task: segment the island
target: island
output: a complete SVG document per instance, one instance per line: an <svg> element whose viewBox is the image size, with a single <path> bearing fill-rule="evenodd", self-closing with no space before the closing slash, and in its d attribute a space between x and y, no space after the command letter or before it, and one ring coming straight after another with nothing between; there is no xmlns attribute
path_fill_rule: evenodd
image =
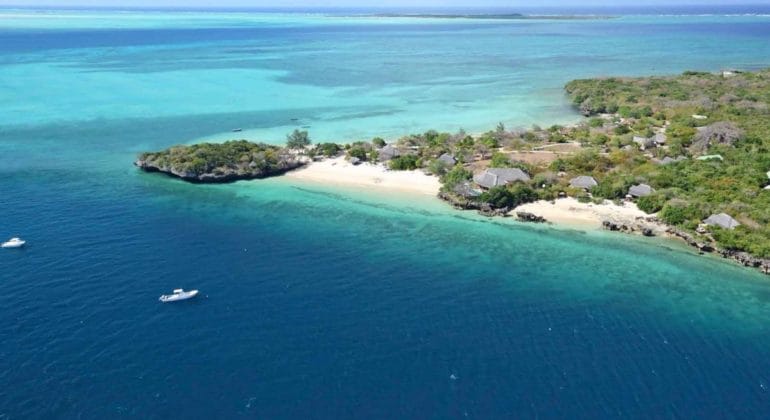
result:
<svg viewBox="0 0 770 420"><path fill-rule="evenodd" d="M747 72L731 70L715 73L689 71L677 76L628 78L610 77L571 81L564 90L585 119L575 125L508 129L501 123L493 130L478 134L431 131L405 136L389 143L381 138L344 144L324 143L311 146L307 133L294 131L287 139L287 148L243 143L238 147L273 156L266 167L253 153L199 154L189 148L139 156L138 166L145 170L158 170L201 183L250 178L286 172L312 160L305 172L325 166L354 179L365 167L382 174L382 179L397 172L436 179L437 195L459 209L478 211L487 216L515 216L525 221L563 221L565 214L590 213L607 230L677 237L704 252L715 252L770 274L770 70Z"/></svg>

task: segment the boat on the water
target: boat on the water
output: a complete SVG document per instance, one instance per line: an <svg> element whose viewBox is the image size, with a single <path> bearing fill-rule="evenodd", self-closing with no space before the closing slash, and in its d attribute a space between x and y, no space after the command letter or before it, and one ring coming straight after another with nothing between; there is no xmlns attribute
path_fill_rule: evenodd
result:
<svg viewBox="0 0 770 420"><path fill-rule="evenodd" d="M241 128L236 128L231 130L233 131L231 132L241 132L244 130Z"/></svg>
<svg viewBox="0 0 770 420"><path fill-rule="evenodd" d="M197 290L185 291L182 289L175 289L172 294L160 296L159 300L164 303L171 302L180 301L190 299L196 296L200 292Z"/></svg>
<svg viewBox="0 0 770 420"><path fill-rule="evenodd" d="M24 246L26 242L20 238L14 237L5 242L1 244L0 245L1 248L20 248Z"/></svg>

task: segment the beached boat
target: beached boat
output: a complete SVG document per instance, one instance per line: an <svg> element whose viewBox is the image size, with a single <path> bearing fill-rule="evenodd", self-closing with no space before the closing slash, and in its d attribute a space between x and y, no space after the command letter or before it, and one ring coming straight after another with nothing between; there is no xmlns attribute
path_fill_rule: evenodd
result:
<svg viewBox="0 0 770 420"><path fill-rule="evenodd" d="M190 299L196 296L200 292L197 290L185 291L182 289L175 289L172 294L168 295L164 295L160 296L159 300L164 303L171 302L180 301Z"/></svg>
<svg viewBox="0 0 770 420"><path fill-rule="evenodd" d="M0 245L1 248L20 248L24 246L26 242L26 241L22 240L19 238L14 237L7 241L1 244Z"/></svg>

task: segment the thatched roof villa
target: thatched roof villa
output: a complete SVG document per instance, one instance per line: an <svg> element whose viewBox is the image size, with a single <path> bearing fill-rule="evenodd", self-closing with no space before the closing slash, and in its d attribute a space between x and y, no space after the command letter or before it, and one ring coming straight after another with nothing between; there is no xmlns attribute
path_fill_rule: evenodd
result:
<svg viewBox="0 0 770 420"><path fill-rule="evenodd" d="M457 162L456 158L452 155L447 153L443 154L436 159L440 161L449 166L455 166Z"/></svg>
<svg viewBox="0 0 770 420"><path fill-rule="evenodd" d="M395 146L388 144L381 148L378 152L378 157L380 161L387 161L400 156L401 154L399 150Z"/></svg>
<svg viewBox="0 0 770 420"><path fill-rule="evenodd" d="M516 168L490 168L475 176L474 177L474 182L483 188L488 189L498 186L506 185L512 182L526 182L530 180L530 176L520 169Z"/></svg>
<svg viewBox="0 0 770 420"><path fill-rule="evenodd" d="M585 190L589 190L598 185L598 183L593 177L589 176L579 176L570 180L570 186L576 188L581 188Z"/></svg>
<svg viewBox="0 0 770 420"><path fill-rule="evenodd" d="M637 198L640 197L648 196L655 192L653 188L646 184L640 184L632 186L629 190L628 193L629 196Z"/></svg>
<svg viewBox="0 0 770 420"><path fill-rule="evenodd" d="M703 221L704 223L711 226L718 226L722 228L731 230L735 228L741 224L729 215L725 213L721 213L712 215Z"/></svg>

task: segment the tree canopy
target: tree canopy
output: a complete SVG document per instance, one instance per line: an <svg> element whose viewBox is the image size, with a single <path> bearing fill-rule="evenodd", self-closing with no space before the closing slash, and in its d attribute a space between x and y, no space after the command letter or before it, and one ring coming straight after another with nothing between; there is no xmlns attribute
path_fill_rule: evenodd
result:
<svg viewBox="0 0 770 420"><path fill-rule="evenodd" d="M287 136L286 146L290 149L296 149L294 150L302 149L311 144L311 140L309 135L307 131L305 130L300 131L299 129L295 129L294 131Z"/></svg>

